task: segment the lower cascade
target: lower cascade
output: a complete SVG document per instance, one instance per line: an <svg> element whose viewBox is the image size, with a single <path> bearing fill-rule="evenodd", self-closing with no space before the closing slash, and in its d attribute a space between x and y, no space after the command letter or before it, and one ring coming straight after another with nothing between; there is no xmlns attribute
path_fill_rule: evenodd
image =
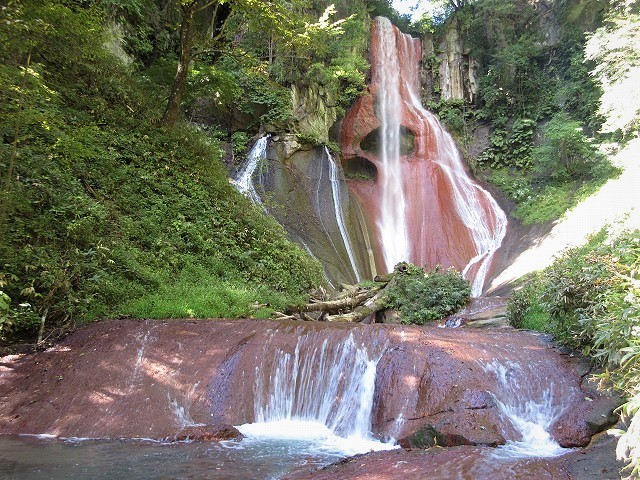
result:
<svg viewBox="0 0 640 480"><path fill-rule="evenodd" d="M374 451L373 456L362 457L357 463L380 460L401 472L414 461L426 462L406 478L415 479L420 471L435 479L556 478L552 459L572 452L571 447L585 446L593 434L592 421L600 416L601 397L582 386L579 368L540 339L525 332L460 330L396 325L336 325L323 322L304 322L236 320L199 321L175 320L164 322L120 320L92 324L71 336L54 349L38 353L35 362L8 361L0 374L11 394L0 403L0 453L11 451L18 470L56 472L47 478L135 478L279 479L308 478L294 473L303 467L307 475L323 466L350 455ZM123 466L121 471L101 470L102 461ZM245 437L240 440L231 426L236 424ZM23 480L43 477L29 474L14 476ZM407 454L396 445L419 450ZM78 475L77 464L88 466ZM112 439L126 439L124 446Z"/></svg>
<svg viewBox="0 0 640 480"><path fill-rule="evenodd" d="M255 367L255 423L241 425L238 430L252 438L275 438L319 441L320 448L342 451L345 455L396 448L393 442L384 443L374 438L371 432L377 365L385 349L384 345L367 346L363 343L358 344L352 333L340 344L333 344L327 337L321 338L317 332L300 336L292 353L279 348L262 358L264 362Z"/></svg>
<svg viewBox="0 0 640 480"><path fill-rule="evenodd" d="M496 449L494 456L501 458L540 457L552 457L561 455L567 452L567 448L562 448L552 437L549 429L562 413L565 407L554 393L555 385L553 381L545 385L540 385L540 380L535 381L529 366L513 362L501 362L496 359L484 366L486 371L495 375L497 382L497 387L493 395L500 410L506 420L513 426L520 438L508 440L506 444ZM574 390L570 388L563 391L563 395L573 396Z"/></svg>

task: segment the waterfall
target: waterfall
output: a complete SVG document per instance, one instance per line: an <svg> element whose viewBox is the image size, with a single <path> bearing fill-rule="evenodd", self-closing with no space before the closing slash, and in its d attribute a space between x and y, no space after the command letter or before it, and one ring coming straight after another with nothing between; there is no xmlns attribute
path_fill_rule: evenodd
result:
<svg viewBox="0 0 640 480"><path fill-rule="evenodd" d="M250 151L247 160L234 179L234 184L239 191L252 200L256 205L262 205L261 199L255 188L253 181L253 175L255 171L266 157L266 148L270 135L266 135L258 139Z"/></svg>
<svg viewBox="0 0 640 480"><path fill-rule="evenodd" d="M375 341L357 342L352 332L338 342L320 332L310 332L300 336L293 352L289 352L277 347L272 352L270 344L264 348L266 357L256 366L255 399L255 423L239 427L244 434L285 438L307 438L314 435L327 437L332 444L339 443L352 452L360 452L393 448L393 444L383 443L375 439L371 433L377 365L386 347Z"/></svg>
<svg viewBox="0 0 640 480"><path fill-rule="evenodd" d="M507 217L489 193L469 177L454 141L433 114L423 108L419 94L419 64L421 57L420 41L400 32L386 18L378 17L375 24L372 66L372 89L375 93L375 114L379 122L379 150L376 157L357 147L358 155L365 155L377 168L377 192L360 184L350 184L362 203L378 203L377 211L370 207L373 213L386 269L390 271L398 261L406 260L431 267L439 264L458 267L472 283L472 296L481 294L494 254L500 246L506 233ZM414 140L413 151L406 152L407 140ZM414 137L407 137L404 132L410 132Z"/></svg>
<svg viewBox="0 0 640 480"><path fill-rule="evenodd" d="M350 238L345 224L343 211L344 205L342 197L339 170L331 154L325 145L324 153L329 162L331 190L336 221L353 271L357 282L360 282L362 278L358 270Z"/></svg>
<svg viewBox="0 0 640 480"><path fill-rule="evenodd" d="M469 230L477 253L464 268L462 273L469 278L472 268L477 265L476 274L471 276L471 293L475 298L481 294L493 256L500 246L506 234L507 219L505 214L493 197L470 178L465 171L460 154L451 136L442 127L435 117L427 111L423 111L425 117L440 139L441 153L438 163L443 169L450 181L455 193L453 198L455 207L462 220ZM418 103L417 97L414 93L411 97ZM483 202L490 207L483 209Z"/></svg>
<svg viewBox="0 0 640 480"><path fill-rule="evenodd" d="M520 440L508 440L505 445L497 448L493 455L499 458L540 457L551 457L563 454L570 450L561 447L551 436L549 430L554 421L558 419L565 408L559 402L565 402L574 394L571 389L559 395L555 395L554 388L562 388L552 382L548 383L548 379L541 380L535 369L515 362L506 362L502 363L497 360L493 361L483 366L486 371L495 375L497 382L497 389L493 394L500 411L519 435ZM537 384L541 381L545 381L545 385Z"/></svg>
<svg viewBox="0 0 640 480"><path fill-rule="evenodd" d="M385 66L374 70L374 83L378 84L380 89L377 98L377 116L380 122L380 158L384 168L380 171L381 187L380 216L377 223L380 234L385 265L388 271L392 271L396 263L409 259L409 237L407 226L405 193L403 188L402 167L400 152L400 131L402 116L402 101L400 93L400 67L397 53L396 38L391 23L386 19L378 18L380 54L378 60Z"/></svg>

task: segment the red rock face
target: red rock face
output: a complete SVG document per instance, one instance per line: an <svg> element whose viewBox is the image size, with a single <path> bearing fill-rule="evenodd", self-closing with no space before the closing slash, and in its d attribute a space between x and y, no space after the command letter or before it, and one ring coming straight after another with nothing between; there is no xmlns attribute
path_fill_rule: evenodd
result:
<svg viewBox="0 0 640 480"><path fill-rule="evenodd" d="M422 108L419 101L418 68L421 55L420 41L404 34L394 27L395 42L399 68L400 124L413 134L413 146L402 151L400 157L403 195L406 201L405 218L406 229L409 240L408 257L403 259L428 268L438 265L454 267L461 271L468 267L468 278L473 279L479 271L485 276L488 265L481 269L481 262L470 266L470 261L478 255L492 255L501 242L506 226L506 219L493 199L470 178L464 168L454 143L434 116ZM387 61L389 54L381 45L389 30L382 27L379 19L374 28L372 43L372 80L368 95L361 97L347 113L343 122L340 139L348 185L368 216L370 225L379 225L383 210L384 182L386 176L395 175L383 159L379 148L371 148L365 140L381 128L380 105L388 94L380 86L382 73L389 68ZM378 173L373 179L350 178L349 173L355 163L370 162ZM382 229L377 227L374 236L377 240L376 265L381 272L393 268L384 261L384 242ZM480 224L480 232L472 224Z"/></svg>
<svg viewBox="0 0 640 480"><path fill-rule="evenodd" d="M276 352L293 356L298 350L301 362L326 346L327 358L351 337L356 348L363 346L381 356L377 366L371 425L374 436L404 438L423 428L432 428L449 444L495 445L518 436L493 399L500 390L496 377L485 368L492 362L522 365L520 383L531 388L512 397L515 402L540 397L541 392L553 385L553 402L563 407L556 421L559 439L566 445L584 445L593 431L588 422L598 404L599 393L581 390L580 376L568 359L540 341L538 337L520 332L477 331L386 325L343 325L242 320L232 321L142 321L125 320L104 322L86 327L52 349L27 357L5 357L0 367L0 434L48 434L70 437L125 438L213 438L235 433L222 425L238 425L256 420L259 374L270 379L274 373ZM325 377L320 363L310 362L305 376L317 380Z"/></svg>
<svg viewBox="0 0 640 480"><path fill-rule="evenodd" d="M507 461L498 461L491 457L490 449L468 447L435 448L424 451L419 450L409 451L398 450L373 453L339 462L316 472L304 472L294 475L288 476L283 480L398 480L455 480L459 479L488 480L578 480L579 477L572 477L563 466L559 459L526 459Z"/></svg>

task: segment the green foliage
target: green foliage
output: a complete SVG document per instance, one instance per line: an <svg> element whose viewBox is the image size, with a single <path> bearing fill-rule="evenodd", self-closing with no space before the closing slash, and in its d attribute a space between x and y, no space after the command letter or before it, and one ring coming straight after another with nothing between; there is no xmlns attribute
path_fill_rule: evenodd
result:
<svg viewBox="0 0 640 480"><path fill-rule="evenodd" d="M411 20L409 15L401 15L394 9L390 0L366 0L368 11L371 17L382 16L390 19L393 24L397 26L403 31L407 31L411 29Z"/></svg>
<svg viewBox="0 0 640 480"><path fill-rule="evenodd" d="M622 432L618 449L623 452L630 463L626 469L633 479L638 470L639 449L637 433L638 423L640 378L640 231L627 231L612 240L604 229L584 246L568 250L524 288L512 295L507 309L515 326L524 326L535 317L545 320L537 329L553 332L561 343L590 355L593 362L606 368L601 378L626 395L629 401L622 407L622 414L631 420L628 432Z"/></svg>
<svg viewBox="0 0 640 480"><path fill-rule="evenodd" d="M523 203L532 198L532 190L529 178L527 176L515 169L501 168L491 170L489 180L493 184L499 187L510 199L519 204Z"/></svg>
<svg viewBox="0 0 640 480"><path fill-rule="evenodd" d="M640 107L637 92L638 78L640 66L640 11L636 2L630 1L615 0L610 2L603 24L588 39L585 53L591 64L593 76L606 91L600 106L599 113L608 117L604 127L605 132L620 132L623 139L634 138L640 130L640 120L638 114Z"/></svg>
<svg viewBox="0 0 640 480"><path fill-rule="evenodd" d="M0 37L8 41L0 57L0 175L4 198L0 220L0 256L3 260L0 314L6 327L11 321L13 330L32 329L44 315L48 326L64 326L102 316L148 311L121 306L160 291L176 301L190 285L203 298L210 289L212 298L222 298L229 289L228 302L204 303L196 311L207 316L236 314L251 302L279 304L278 298L296 297L322 281L321 267L301 249L288 241L285 231L230 186L222 164L220 142L198 129L181 125L168 132L153 126L161 111L152 76L138 77L102 49L102 17L99 10L72 10L55 1L27 0L2 11L13 20L0 23ZM242 143L242 135L235 135L236 144ZM174 314L184 315L184 309L176 308Z"/></svg>
<svg viewBox="0 0 640 480"><path fill-rule="evenodd" d="M584 179L592 177L591 173L594 166L605 161L604 156L598 152L592 142L584 134L581 124L562 111L553 116L543 129L544 138L542 144L535 150L534 155L536 159L536 173L553 181L560 182L575 179Z"/></svg>
<svg viewBox="0 0 640 480"><path fill-rule="evenodd" d="M552 221L559 218L570 208L577 203L577 200L582 197L576 195L574 184L568 183L566 184L557 186L553 185L548 185L536 191L535 194L528 195L517 207L513 212L513 216L521 220L523 224L528 225Z"/></svg>
<svg viewBox="0 0 640 480"><path fill-rule="evenodd" d="M249 136L246 132L242 131L235 131L231 136L231 140L233 147L234 152L236 155L245 153L247 149L247 146L250 140Z"/></svg>
<svg viewBox="0 0 640 480"><path fill-rule="evenodd" d="M533 150L529 158L535 159L532 169L523 171L522 167L510 169L513 175L511 179L501 171L494 171L490 178L508 194L518 205L513 215L527 224L547 222L559 218L570 208L594 192L610 178L614 177L619 171L596 148L592 139L588 139L584 134L580 123L565 113L559 112L543 127L541 144Z"/></svg>
<svg viewBox="0 0 640 480"><path fill-rule="evenodd" d="M431 321L440 319L454 312L468 302L470 295L470 284L457 271L450 269L443 271L438 268L432 271L426 272L419 267L410 264L407 270L396 275L394 285L388 288L388 308L399 310L403 323L421 325Z"/></svg>
<svg viewBox="0 0 640 480"><path fill-rule="evenodd" d="M611 239L606 230L602 230L584 246L568 250L524 288L514 293L509 303L508 310L514 325L523 326L528 320L537 315L539 319L548 318L540 329L553 332L560 342L591 356L593 362L606 368L601 377L627 396L628 401L622 408L622 414L632 419L627 433L621 432L619 448L630 462L627 470L633 479L639 468L638 425L640 374L640 231L627 231Z"/></svg>
<svg viewBox="0 0 640 480"><path fill-rule="evenodd" d="M145 293L140 297L127 302L118 309L121 315L145 318L235 318L244 317L269 318L274 310L283 310L287 305L302 302L302 297L295 295L284 295L280 292L268 287L235 280L227 280L211 274L211 269L193 265L187 265L173 282L161 285L159 289Z"/></svg>
<svg viewBox="0 0 640 480"><path fill-rule="evenodd" d="M521 171L526 171L530 169L533 163L532 155L533 147L533 137L536 124L534 120L526 118L519 118L514 121L510 129L495 129L491 138L491 145L479 155L476 161L479 166L484 167L488 167L494 169L504 167L517 169Z"/></svg>
<svg viewBox="0 0 640 480"><path fill-rule="evenodd" d="M551 332L554 324L552 320L541 304L540 297L539 279L535 275L528 279L523 287L513 292L510 297L507 306L507 315L513 327L542 331Z"/></svg>
<svg viewBox="0 0 640 480"><path fill-rule="evenodd" d="M432 102L427 105L428 109L437 114L439 118L445 125L448 131L465 144L469 139L469 131L475 119L475 113L471 105L467 102L463 100L455 100L441 100L438 102Z"/></svg>
<svg viewBox="0 0 640 480"><path fill-rule="evenodd" d="M235 83L238 87L234 96L224 98L237 110L254 118L253 123L246 126L250 128L256 128L261 124L274 122L280 124L286 123L291 117L291 106L290 91L270 78L268 74L264 63L249 57L238 58L233 56L225 56L217 63L219 68L235 79Z"/></svg>
<svg viewBox="0 0 640 480"><path fill-rule="evenodd" d="M326 8L321 18L313 23L308 14L298 13L299 17L306 20L297 37L297 43L288 47L289 51L277 54L269 68L269 72L277 82L287 85L294 83L303 85L314 82L323 86L326 92L328 104L337 106L343 111L350 106L354 99L364 91L366 73L369 67L365 57L369 34L365 18L366 10L363 2L351 2L342 6L339 12L331 6L327 7L325 2L316 2L317 8ZM331 20L337 14L344 17L338 20Z"/></svg>
<svg viewBox="0 0 640 480"><path fill-rule="evenodd" d="M640 282L638 278L640 263L640 231L625 232L615 239L609 239L606 230L602 230L585 245L567 250L549 267L542 272L523 289L513 294L508 306L512 321L517 325L521 324L529 311L533 308L544 311L550 320L544 327L553 332L559 341L572 348L581 350L599 364L610 368L617 369L626 365L625 352L633 352L637 338L637 332L640 327ZM629 372L613 372L611 377L626 389L625 376Z"/></svg>

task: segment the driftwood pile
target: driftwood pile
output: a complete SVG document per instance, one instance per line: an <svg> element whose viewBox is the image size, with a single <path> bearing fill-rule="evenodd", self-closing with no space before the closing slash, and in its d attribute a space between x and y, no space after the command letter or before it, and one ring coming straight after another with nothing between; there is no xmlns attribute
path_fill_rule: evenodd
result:
<svg viewBox="0 0 640 480"><path fill-rule="evenodd" d="M277 312L274 315L276 319L289 320L344 322L360 322L379 312L386 310L389 289L396 283L395 278L398 273L404 273L408 267L404 262L397 265L393 273L387 275L374 277L374 286L346 285L342 286L342 290L333 298L327 300L325 291L320 292L306 304L289 306L285 313Z"/></svg>

